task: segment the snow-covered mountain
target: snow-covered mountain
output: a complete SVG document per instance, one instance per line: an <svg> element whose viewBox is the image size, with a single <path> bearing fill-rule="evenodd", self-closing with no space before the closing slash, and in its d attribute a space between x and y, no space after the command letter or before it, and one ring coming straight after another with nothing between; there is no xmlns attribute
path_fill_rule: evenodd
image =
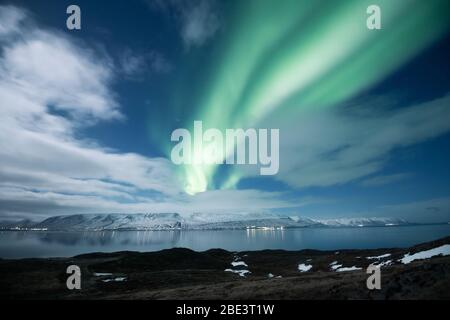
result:
<svg viewBox="0 0 450 320"><path fill-rule="evenodd" d="M310 219L296 216L281 216L273 214L258 213L240 214L216 214L196 213L189 215L181 215L177 213L143 213L125 214L116 213L112 214L85 214L58 216L52 217L38 223L16 223L0 224L2 229L12 229L62 231L88 231L111 230L201 230L236 229L298 228L305 227L363 227L405 225L411 224L402 219L386 218L350 218L319 220Z"/></svg>
<svg viewBox="0 0 450 320"><path fill-rule="evenodd" d="M0 228L3 229L22 229L29 228L33 227L36 223L37 222L27 219L22 219L24 220L16 221L0 221Z"/></svg>
<svg viewBox="0 0 450 320"><path fill-rule="evenodd" d="M406 225L411 223L403 219L395 218L339 218L337 219L332 219L318 220L316 221L326 226L335 227L364 227L381 226L385 226Z"/></svg>
<svg viewBox="0 0 450 320"><path fill-rule="evenodd" d="M62 216L57 216L49 218L36 225L35 227L50 230L65 230L84 231L107 230L163 230L180 229L184 227L184 220L178 213L162 213L154 214L150 213L146 214L139 213L135 214L85 214Z"/></svg>
<svg viewBox="0 0 450 320"><path fill-rule="evenodd" d="M222 221L203 223L204 224L196 223L191 223L188 225L190 229L217 230L220 229L264 229L295 228L306 227L321 226L316 222L309 219L292 219L292 217L276 217L256 218L252 218L240 219L233 219L226 221Z"/></svg>

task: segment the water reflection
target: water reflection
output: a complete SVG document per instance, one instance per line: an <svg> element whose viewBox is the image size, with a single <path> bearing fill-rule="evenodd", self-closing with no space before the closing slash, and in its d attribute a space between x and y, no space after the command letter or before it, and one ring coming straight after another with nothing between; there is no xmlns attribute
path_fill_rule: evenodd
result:
<svg viewBox="0 0 450 320"><path fill-rule="evenodd" d="M285 230L282 228L278 229L270 228L259 229L253 228L247 228L246 231L247 240L253 241L253 240L257 241L261 239L262 238L265 240L271 239L274 240L279 240L283 241L284 240L284 236Z"/></svg>
<svg viewBox="0 0 450 320"><path fill-rule="evenodd" d="M143 246L159 244L167 244L171 246L176 246L180 239L180 235L181 231L178 230L174 231L124 231L118 232L114 231L92 232L34 232L33 235L38 241L49 244L55 243L70 246L86 245L91 246L107 246L116 245L125 246L129 245L136 246ZM11 232L19 241L26 237L30 236L24 232Z"/></svg>
<svg viewBox="0 0 450 320"><path fill-rule="evenodd" d="M298 250L305 249L317 249L321 250L405 247L450 235L450 225L429 225L425 226L393 227L361 228L326 228L270 229L226 230L160 231L115 231L93 232L46 232L0 231L0 258L48 257L64 257L93 252L136 251L154 251L176 247L184 247L198 251L202 251L214 248L220 248L232 251L240 251L270 249Z"/></svg>

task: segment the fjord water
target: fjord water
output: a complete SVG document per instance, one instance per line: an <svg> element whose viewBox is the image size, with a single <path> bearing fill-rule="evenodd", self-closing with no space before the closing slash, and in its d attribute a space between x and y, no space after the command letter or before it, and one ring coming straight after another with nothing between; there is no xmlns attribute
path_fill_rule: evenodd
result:
<svg viewBox="0 0 450 320"><path fill-rule="evenodd" d="M332 250L347 249L362 249L406 247L444 237L450 235L450 224L435 225L375 227L353 228L303 228L279 230L250 230L176 231L126 231L80 232L4 231L0 231L0 258L67 257L90 252L137 251L154 251L176 247L183 247L198 251L202 251L214 248L220 248L232 251L242 251L272 249L299 250L304 249Z"/></svg>

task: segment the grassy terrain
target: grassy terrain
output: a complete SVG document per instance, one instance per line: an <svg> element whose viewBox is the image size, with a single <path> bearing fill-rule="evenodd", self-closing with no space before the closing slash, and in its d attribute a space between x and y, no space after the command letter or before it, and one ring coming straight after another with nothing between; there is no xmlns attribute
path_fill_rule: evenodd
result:
<svg viewBox="0 0 450 320"><path fill-rule="evenodd" d="M328 251L307 250L295 251L271 250L240 252L233 252L217 249L200 252L180 248L144 253L132 252L96 253L67 258L7 260L0 260L0 298L5 299L450 299L450 256L439 256L424 260L418 260L406 265L397 261L407 253L413 253L433 248L450 243L450 236L443 239L408 248L365 250L350 250ZM366 286L366 268L372 261L382 262L393 261L390 265L381 268L381 290L368 290ZM73 264L78 265L82 273L82 290L67 290L66 285L66 267ZM329 266L335 261L343 267L358 267L362 270L346 272L336 272ZM251 272L242 277L225 269L239 270L245 269ZM297 265L302 264L313 266L308 272L300 272ZM390 252L390 257L369 260L367 257L379 256ZM231 266L232 261L243 261L249 266ZM125 281L103 281L125 277ZM93 273L111 273L111 275L97 276Z"/></svg>

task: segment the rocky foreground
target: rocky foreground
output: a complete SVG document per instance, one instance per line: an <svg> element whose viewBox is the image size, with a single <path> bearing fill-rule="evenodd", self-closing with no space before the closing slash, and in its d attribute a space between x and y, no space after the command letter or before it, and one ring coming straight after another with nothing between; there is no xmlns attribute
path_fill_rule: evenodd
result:
<svg viewBox="0 0 450 320"><path fill-rule="evenodd" d="M82 255L71 258L0 260L0 299L7 299L450 299L450 237L404 249L349 250L329 251L306 250L296 251L273 250L234 252L217 249L200 252L180 248L144 253L132 252L98 253ZM81 290L68 290L66 286L66 268L70 265L78 265L81 269ZM367 276L366 269L371 263L381 267L381 290L368 290L366 284Z"/></svg>

